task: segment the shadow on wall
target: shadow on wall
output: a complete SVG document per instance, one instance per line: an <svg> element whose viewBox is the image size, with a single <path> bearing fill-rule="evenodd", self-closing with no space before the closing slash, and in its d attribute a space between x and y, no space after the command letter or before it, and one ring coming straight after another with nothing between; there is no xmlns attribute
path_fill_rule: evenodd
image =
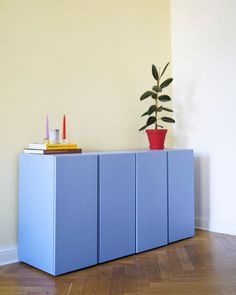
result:
<svg viewBox="0 0 236 295"><path fill-rule="evenodd" d="M210 160L208 155L205 155L195 154L195 226L198 227L205 229L209 229L210 209Z"/></svg>
<svg viewBox="0 0 236 295"><path fill-rule="evenodd" d="M195 97L195 90L197 86L195 81L191 83L190 82L188 87L183 87L181 93L176 93L176 99L174 99L174 110L175 114L176 124L174 124L174 142L176 147L186 148L190 146L188 146L188 142L189 134L194 133L194 129L195 127L193 121L194 111L196 108ZM179 81L178 84L185 85L185 81Z"/></svg>

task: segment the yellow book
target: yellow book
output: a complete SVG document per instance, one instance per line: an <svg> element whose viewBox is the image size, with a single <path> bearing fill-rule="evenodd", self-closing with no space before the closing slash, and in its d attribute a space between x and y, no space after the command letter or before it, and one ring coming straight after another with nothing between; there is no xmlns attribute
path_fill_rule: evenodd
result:
<svg viewBox="0 0 236 295"><path fill-rule="evenodd" d="M76 149L78 148L77 144L72 143L60 144L51 144L35 143L30 143L29 145L29 149L33 149L48 150L54 149L53 150L59 149L57 150L68 149Z"/></svg>

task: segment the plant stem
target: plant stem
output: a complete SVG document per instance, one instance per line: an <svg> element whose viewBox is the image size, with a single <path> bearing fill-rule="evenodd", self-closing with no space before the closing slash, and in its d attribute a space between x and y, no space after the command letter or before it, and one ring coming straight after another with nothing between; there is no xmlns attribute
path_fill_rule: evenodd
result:
<svg viewBox="0 0 236 295"><path fill-rule="evenodd" d="M157 116L158 102L158 96L159 98L158 93L160 92L157 92L156 105L155 117L156 117L155 127L156 131L158 129L157 122ZM159 85L160 83L159 82L160 78L158 76L157 85L159 91ZM160 74L160 70L159 68L159 72Z"/></svg>

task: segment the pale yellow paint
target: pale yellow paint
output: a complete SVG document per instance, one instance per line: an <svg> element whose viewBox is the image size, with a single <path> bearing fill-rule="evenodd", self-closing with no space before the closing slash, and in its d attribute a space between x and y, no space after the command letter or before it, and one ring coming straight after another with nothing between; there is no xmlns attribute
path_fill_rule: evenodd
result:
<svg viewBox="0 0 236 295"><path fill-rule="evenodd" d="M137 132L144 122L140 115L147 109L148 101L139 102L139 95L153 85L151 74L151 64L155 63L162 66L171 59L170 36L170 4L168 0L21 0L0 0L0 114L1 138L0 169L0 247L17 243L17 161L19 153L31 142L40 142L44 136L44 121L47 112L49 114L50 128L61 127L62 115L66 113L68 120L68 133L70 141L77 142L84 150L98 150L144 148L148 146L145 132ZM167 140L167 147L172 145L171 131Z"/></svg>

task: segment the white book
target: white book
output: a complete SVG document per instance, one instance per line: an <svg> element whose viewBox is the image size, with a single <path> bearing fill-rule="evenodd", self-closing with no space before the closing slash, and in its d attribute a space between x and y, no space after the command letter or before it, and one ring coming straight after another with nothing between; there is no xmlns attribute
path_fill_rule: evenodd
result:
<svg viewBox="0 0 236 295"><path fill-rule="evenodd" d="M24 149L24 153L29 154L44 154L44 150L42 149L26 149L28 148Z"/></svg>
<svg viewBox="0 0 236 295"><path fill-rule="evenodd" d="M47 145L42 143L30 143L28 146L29 149L42 149L40 150L45 149L47 148Z"/></svg>
<svg viewBox="0 0 236 295"><path fill-rule="evenodd" d="M77 149L73 148L71 149L40 149L33 149L25 148L24 151L24 153L29 154L42 154L46 155L55 154L67 154L78 153L82 153L82 149Z"/></svg>

